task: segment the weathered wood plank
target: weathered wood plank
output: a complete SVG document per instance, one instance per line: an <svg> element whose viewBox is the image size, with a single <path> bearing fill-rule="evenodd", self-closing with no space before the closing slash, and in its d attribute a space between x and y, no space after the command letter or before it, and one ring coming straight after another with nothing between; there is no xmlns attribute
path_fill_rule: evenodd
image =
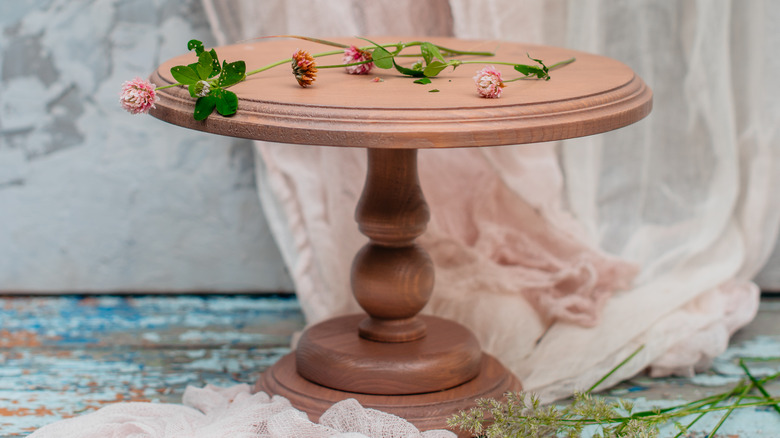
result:
<svg viewBox="0 0 780 438"><path fill-rule="evenodd" d="M142 401L180 403L185 386L211 384L227 386L239 383L253 383L262 371L288 351L290 335L303 327L303 319L296 299L285 297L182 296L178 297L70 297L0 298L0 437L23 436L44 424L90 412L117 401ZM726 391L744 376L735 363L739 356L780 357L780 299L764 299L756 320L735 336L729 350L715 361L710 372L691 378L652 379L639 376L603 393L634 400L640 409L674 404ZM734 438L780 437L780 415L768 408L736 410L717 435ZM780 371L780 361L755 361L749 364L755 375L761 376ZM716 413L701 420L689 437L702 437L720 418ZM766 386L773 395L780 395L780 382ZM661 436L673 435L668 427Z"/></svg>
<svg viewBox="0 0 780 438"><path fill-rule="evenodd" d="M208 383L223 386L254 382L262 371L287 352L292 332L302 329L303 319L295 298L275 297L77 297L4 298L0 300L0 436L22 436L45 424L98 409L106 404L121 401L153 401L179 403L186 385L202 386Z"/></svg>

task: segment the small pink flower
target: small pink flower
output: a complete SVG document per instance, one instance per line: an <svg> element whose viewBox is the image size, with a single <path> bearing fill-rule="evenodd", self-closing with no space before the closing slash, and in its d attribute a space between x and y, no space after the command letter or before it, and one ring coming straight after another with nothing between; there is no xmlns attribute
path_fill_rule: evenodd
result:
<svg viewBox="0 0 780 438"><path fill-rule="evenodd" d="M156 106L154 105L159 99L157 95L153 84L138 77L134 79L123 83L122 90L120 96L120 103L123 109L133 114L147 113Z"/></svg>
<svg viewBox="0 0 780 438"><path fill-rule="evenodd" d="M502 89L505 85L501 78L501 73L492 66L488 66L477 72L476 76L473 78L477 87L477 90L480 96L486 98L499 98L501 95Z"/></svg>
<svg viewBox="0 0 780 438"><path fill-rule="evenodd" d="M342 63L347 64L372 60L372 56L368 51L362 50L353 45L345 50ZM364 64L354 65L345 67L348 74L368 74L373 67L373 62L369 62Z"/></svg>

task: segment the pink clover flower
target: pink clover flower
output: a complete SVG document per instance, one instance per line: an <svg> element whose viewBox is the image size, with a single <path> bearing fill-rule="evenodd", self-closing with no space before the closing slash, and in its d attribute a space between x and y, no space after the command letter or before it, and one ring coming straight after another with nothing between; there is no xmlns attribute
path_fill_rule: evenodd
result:
<svg viewBox="0 0 780 438"><path fill-rule="evenodd" d="M372 56L368 51L362 50L353 45L345 50L342 63L347 64L372 60ZM357 75L364 74L368 74L373 67L373 62L369 62L364 64L354 65L345 67L347 73Z"/></svg>
<svg viewBox="0 0 780 438"><path fill-rule="evenodd" d="M148 113L155 105L159 98L156 94L155 85L138 77L137 77L130 81L125 81L122 86L122 90L120 94L120 103L123 109L133 114L137 114Z"/></svg>
<svg viewBox="0 0 780 438"><path fill-rule="evenodd" d="M473 79L474 79L479 95L484 98L499 98L502 92L502 88L506 87L501 78L501 73L492 66L488 66L477 72Z"/></svg>

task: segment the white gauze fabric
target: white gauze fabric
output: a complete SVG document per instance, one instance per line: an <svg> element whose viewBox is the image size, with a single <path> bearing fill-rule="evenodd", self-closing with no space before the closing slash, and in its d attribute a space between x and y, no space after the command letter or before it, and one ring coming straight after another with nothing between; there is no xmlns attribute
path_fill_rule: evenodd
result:
<svg viewBox="0 0 780 438"><path fill-rule="evenodd" d="M183 396L183 404L147 403L137 402L112 404L88 414L56 422L41 428L31 434L28 438L102 438L111 437L136 438L457 438L454 433L444 430L420 431L405 420L393 415L372 409L363 408L355 399L349 399L336 403L321 416L319 424L311 422L305 413L293 408L286 398L278 396L269 397L265 392L251 394L249 385L241 384L223 389L209 384L205 388L187 387Z"/></svg>
<svg viewBox="0 0 780 438"><path fill-rule="evenodd" d="M780 6L777 2L673 1L644 0L628 4L614 0L536 2L527 0L442 0L433 2L332 0L322 1L289 0L260 8L239 2L203 0L220 43L282 32L315 36L405 34L490 38L565 46L614 57L630 65L654 90L654 111L646 120L614 132L552 144L420 152L420 178L433 215L427 233L419 239L436 262L437 284L427 312L455 319L474 330L484 347L518 375L526 388L549 400L589 386L642 344L646 349L607 381L606 386L649 367L654 374L690 374L724 349L730 335L754 317L759 291L750 280L767 258L776 239L780 205L772 189L778 185L778 108L777 60L766 55L777 41ZM352 214L365 176L365 150L257 143L257 181L263 206L296 285L302 307L309 323L359 310L349 290L349 269L353 256L366 239L358 233Z"/></svg>

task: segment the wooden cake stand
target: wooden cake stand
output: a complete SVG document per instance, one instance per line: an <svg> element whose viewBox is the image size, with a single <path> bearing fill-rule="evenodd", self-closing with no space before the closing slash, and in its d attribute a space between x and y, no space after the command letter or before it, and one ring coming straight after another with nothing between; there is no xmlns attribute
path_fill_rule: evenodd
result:
<svg viewBox="0 0 780 438"><path fill-rule="evenodd" d="M511 83L499 99L478 98L472 77L480 66L468 65L444 72L429 85L419 85L393 71L374 69L369 76L347 75L343 69L321 69L312 87L302 89L286 64L253 76L231 88L239 97L238 113L228 118L214 114L202 123L193 119L194 101L183 86L162 90L153 116L176 125L221 135L284 143L367 148L368 168L364 189L355 214L360 231L370 239L354 258L351 276L353 294L366 313L335 318L307 328L295 350L266 371L258 381L255 389L284 396L315 420L334 402L355 397L362 405L397 414L423 429L443 428L448 417L482 397L499 397L508 390L520 390L520 382L495 359L483 353L474 335L458 323L435 317L418 315L430 298L434 281L434 267L426 251L414 242L425 230L430 215L417 176L417 148L481 147L550 141L595 134L625 126L644 118L652 108L652 92L626 65L605 57L558 48L493 41L472 41L438 37L432 42L455 49L496 51L496 57L481 59L530 63L525 54L542 59L549 65L576 56L576 62L553 72L551 81L528 80ZM218 47L221 60L246 60L249 71L291 55L298 47L314 53L329 50L323 46L299 40L267 40L257 43ZM176 83L169 72L172 66L196 62L192 53L166 61L150 78L158 86ZM510 66L501 66L505 79L516 77ZM409 41L413 38L379 38L380 43ZM317 61L323 64L339 64L339 55ZM366 45L356 39L343 42Z"/></svg>

